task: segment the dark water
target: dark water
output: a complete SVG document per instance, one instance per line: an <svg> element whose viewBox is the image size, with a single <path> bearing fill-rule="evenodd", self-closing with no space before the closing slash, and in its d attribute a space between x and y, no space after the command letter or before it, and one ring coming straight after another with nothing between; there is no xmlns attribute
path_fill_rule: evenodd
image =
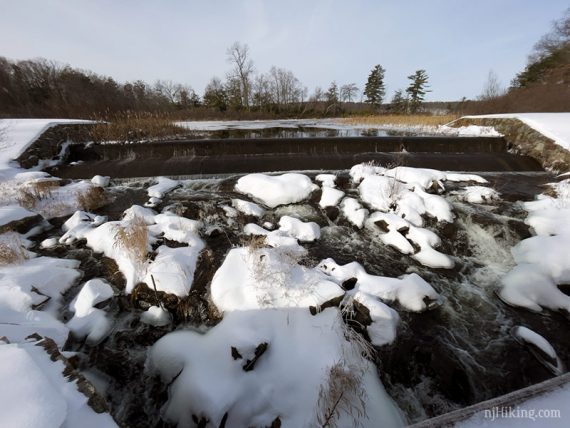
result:
<svg viewBox="0 0 570 428"><path fill-rule="evenodd" d="M417 133L411 130L407 131L397 130L371 129L357 129L353 128L339 129L328 129L303 126L291 127L277 127L261 129L232 129L230 126L228 129L212 131L189 131L189 136L198 138L211 139L246 138L305 138L328 137L349 137L372 136L390 136L417 135Z"/></svg>
<svg viewBox="0 0 570 428"><path fill-rule="evenodd" d="M548 173L488 173L483 174L502 195L502 200L492 206L466 204L451 198L457 217L453 226L445 227L432 221L426 226L442 237L442 251L455 257L456 267L452 270L428 269L385 245L371 231L355 229L344 220L320 209L316 197L305 203L269 211L264 220L275 222L286 212L317 223L322 227L322 239L308 246L309 256L303 263L313 266L328 256L342 264L358 260L369 273L394 277L416 271L444 297L444 303L432 311L421 313L409 313L394 305L402 318L394 344L376 349L379 374L387 390L412 423L534 384L553 376L530 352L509 334L514 324L527 326L548 339L566 365L570 365L570 337L567 333L568 320L561 315L548 312L541 316L505 305L495 294L500 277L515 265L509 249L529 234L523 221L526 214L517 200L530 200L543 191L542 185L553 179ZM203 237L212 255L196 269L207 273L196 278L191 295L183 301L160 296L175 316L175 324L162 328L148 327L138 321L138 315L150 304L155 304L156 294L142 290L134 296L116 298L107 309L115 322L110 338L94 348L71 340L66 349L77 351L81 367L98 373L106 387L106 396L118 421L126 426L159 426L159 409L166 399L165 386L143 374L147 348L166 333L177 328L202 328L217 321L209 315L208 282L230 248L243 243L242 227L253 219L239 216L233 224L226 223L222 206L238 195L233 192L236 176L222 179L189 180L165 197L163 206L173 205L185 216L219 226L224 232ZM145 189L153 180L128 179L115 181L110 191L116 196L115 203L98 211L118 220L123 210L134 204L142 204L147 198ZM85 280L95 277L105 277L120 290L122 282L111 262L100 258L79 243L66 256L81 260ZM339 177L340 188L350 196L357 194L344 172ZM64 297L69 303L78 291L77 286ZM58 249L39 251L50 256ZM448 192L460 185L448 183Z"/></svg>

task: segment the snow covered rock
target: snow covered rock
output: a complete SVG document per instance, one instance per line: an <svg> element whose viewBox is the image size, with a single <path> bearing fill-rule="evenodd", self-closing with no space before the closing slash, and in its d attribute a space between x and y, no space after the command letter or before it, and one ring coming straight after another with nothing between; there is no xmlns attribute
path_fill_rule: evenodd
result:
<svg viewBox="0 0 570 428"><path fill-rule="evenodd" d="M246 201L239 199L232 199L232 206L237 210L245 215L258 217L262 217L266 211L258 205L254 203Z"/></svg>
<svg viewBox="0 0 570 428"><path fill-rule="evenodd" d="M429 308L429 302L439 301L440 297L436 291L425 281L418 275L414 273L403 276L399 278L392 278L372 275L367 273L359 263L355 262L349 263L345 265L339 265L331 258L321 261L317 268L327 275L341 283L351 278L356 278L357 282L354 288L355 292L362 292L389 302L397 301L402 306L410 311L418 312Z"/></svg>
<svg viewBox="0 0 570 428"><path fill-rule="evenodd" d="M500 199L500 194L496 191L494 189L482 186L468 186L463 190L457 193L458 197L462 200L466 202L471 203L483 204L492 202Z"/></svg>
<svg viewBox="0 0 570 428"><path fill-rule="evenodd" d="M92 183L97 186L102 187L106 187L108 186L110 181L110 177L106 176L96 175L91 180Z"/></svg>
<svg viewBox="0 0 570 428"><path fill-rule="evenodd" d="M565 372L565 368L551 344L543 336L524 326L516 326L511 329L511 334L522 344L530 345L530 349L537 359L556 375L560 375Z"/></svg>
<svg viewBox="0 0 570 428"><path fill-rule="evenodd" d="M318 205L322 208L331 207L337 206L341 199L344 197L345 193L340 190L331 187L323 186L321 198Z"/></svg>
<svg viewBox="0 0 570 428"><path fill-rule="evenodd" d="M320 174L315 177L315 181L321 182L322 187L326 187L335 188L336 186L335 182L337 177L333 174Z"/></svg>
<svg viewBox="0 0 570 428"><path fill-rule="evenodd" d="M167 326L171 321L171 317L168 311L163 308L159 306L151 306L142 314L140 318L141 322L158 327Z"/></svg>
<svg viewBox="0 0 570 428"><path fill-rule="evenodd" d="M210 421L213 426L218 426L225 421L226 426L269 426L275 421L285 428L292 428L313 426L327 414L327 409L337 396L335 385L344 378L341 410L335 421L338 426L351 426L376 427L381 420L385 427L404 426L404 419L381 385L374 365L363 357L359 346L347 340L339 311L335 308L329 308L313 316L305 309L242 310L226 313L222 321L205 334L189 331L178 331L166 335L151 348L146 363L147 373L160 375L163 382L169 385L169 399L161 411L165 420L179 426L193 426L193 415ZM253 359L261 344L266 344L252 371L244 371L244 363Z"/></svg>
<svg viewBox="0 0 570 428"><path fill-rule="evenodd" d="M304 175L296 173L288 173L282 175L272 176L261 174L250 174L240 178L237 182L235 188L236 191L247 195L259 201L270 208L274 208L280 205L296 203L307 199L312 192L319 187L311 182L310 178Z"/></svg>
<svg viewBox="0 0 570 428"><path fill-rule="evenodd" d="M95 307L96 305L113 297L113 290L109 284L104 280L100 279L92 279L85 283L79 293L70 305L70 309L74 312L74 316L66 325L77 339L86 338L87 343L94 345L102 341L108 334L111 327L111 323L104 311Z"/></svg>
<svg viewBox="0 0 570 428"><path fill-rule="evenodd" d="M341 202L341 207L343 215L353 224L358 228L362 228L367 217L369 212L367 209L363 208L361 204L356 199L352 198L346 198Z"/></svg>
<svg viewBox="0 0 570 428"><path fill-rule="evenodd" d="M173 180L165 177L159 177L156 179L157 183L149 187L147 191L149 198L153 198L162 199L164 195L180 185L180 184L177 180Z"/></svg>
<svg viewBox="0 0 570 428"><path fill-rule="evenodd" d="M302 242L311 242L320 238L320 228L315 222L304 222L291 216L283 216L279 221L279 230L297 239Z"/></svg>
<svg viewBox="0 0 570 428"><path fill-rule="evenodd" d="M344 292L341 287L317 270L301 266L287 253L278 248L236 248L230 250L221 266L214 275L211 285L211 293L214 304L223 312L235 310L248 310L266 308L319 306L328 301L342 296Z"/></svg>

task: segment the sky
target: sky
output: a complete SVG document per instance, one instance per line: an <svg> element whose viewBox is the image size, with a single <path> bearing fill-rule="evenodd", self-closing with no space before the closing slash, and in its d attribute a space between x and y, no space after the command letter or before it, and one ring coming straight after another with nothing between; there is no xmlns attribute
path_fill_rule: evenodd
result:
<svg viewBox="0 0 570 428"><path fill-rule="evenodd" d="M193 1L189 0L0 0L0 55L14 60L42 57L112 77L121 82L140 79L152 83L158 79L169 80L190 85L200 94L212 76L223 78L231 67L226 60L226 49L235 41L247 43L257 72L266 72L273 65L290 69L311 93L316 85L326 89L333 80L340 84L355 83L362 89L372 66L380 63L386 70L385 80L388 99L397 89L406 87L408 75L421 68L427 71L432 92L428 94L427 100L446 101L473 98L480 94L491 68L505 86L524 67L532 47L570 5L568 0L230 0Z"/></svg>

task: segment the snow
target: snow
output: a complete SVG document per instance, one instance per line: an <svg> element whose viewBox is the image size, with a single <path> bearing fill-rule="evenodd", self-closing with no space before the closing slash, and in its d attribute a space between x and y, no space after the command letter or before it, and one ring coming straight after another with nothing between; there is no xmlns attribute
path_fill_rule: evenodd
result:
<svg viewBox="0 0 570 428"><path fill-rule="evenodd" d="M111 328L111 323L103 310L94 306L113 297L113 290L109 284L103 279L92 279L85 283L76 297L70 304L70 310L75 313L73 317L67 324L67 326L76 338L81 339L86 338L87 343L91 345L95 345L102 341L107 335Z"/></svg>
<svg viewBox="0 0 570 428"><path fill-rule="evenodd" d="M514 114L499 114L475 116L465 116L465 118L480 119L517 119L524 123L545 136L553 140L554 142L567 150L570 150L570 113L518 113Z"/></svg>
<svg viewBox="0 0 570 428"><path fill-rule="evenodd" d="M233 207L237 210L245 215L253 216L258 217L262 217L266 211L258 205L254 203L246 201L239 199L232 199L231 202Z"/></svg>
<svg viewBox="0 0 570 428"><path fill-rule="evenodd" d="M403 426L405 421L381 385L374 365L363 357L359 346L347 340L339 311L334 307L312 316L307 309L274 309L250 311L243 308L226 314L221 322L205 334L189 331L177 331L164 336L150 350L146 364L147 373L160 375L164 383L169 385L169 399L161 410L167 421L179 426L193 426L192 414L204 417L214 426L219 426L227 412L226 426L270 426L278 416L282 427L305 427L317 425L317 413L322 414L330 404L326 402L319 403L319 395L331 393L330 385L338 379L334 376L351 376L354 380L354 390L344 389L345 401L339 416L335 421L337 426L350 426L377 427L380 420L385 427ZM254 359L255 350L264 343L267 347L250 372L244 370L248 360ZM347 412L349 408L364 409L367 417L358 418L357 411ZM359 395L365 401L359 405ZM328 377L334 367L333 378Z"/></svg>
<svg viewBox="0 0 570 428"><path fill-rule="evenodd" d="M363 305L369 310L369 314L373 323L365 328L373 345L377 346L381 346L392 343L396 337L398 323L400 318L397 312L371 295L358 290L353 296L353 299Z"/></svg>
<svg viewBox="0 0 570 428"><path fill-rule="evenodd" d="M362 228L365 220L368 215L369 211L363 207L356 199L352 198L345 198L342 202L341 207L343 215L353 224L358 228Z"/></svg>
<svg viewBox="0 0 570 428"><path fill-rule="evenodd" d="M37 214L22 207L18 205L10 205L6 206L0 207L0 227L10 223L16 221L36 216Z"/></svg>
<svg viewBox="0 0 570 428"><path fill-rule="evenodd" d="M529 213L526 220L536 235L522 241L510 250L517 265L502 278L499 295L506 303L517 306L524 307L532 311L541 312L544 307L554 311L563 310L570 313L570 297L560 291L556 285L568 283L570 279L570 254L568 250L570 246L570 218L569 214L570 200L570 180L567 179L551 185L557 193L557 198L544 195L539 196L537 200L523 204Z"/></svg>
<svg viewBox="0 0 570 428"><path fill-rule="evenodd" d="M140 318L141 322L158 327L166 326L171 323L171 318L169 312L165 309L161 307L157 306L151 306L142 314Z"/></svg>
<svg viewBox="0 0 570 428"><path fill-rule="evenodd" d="M64 365L61 361L52 361L42 347L31 343L23 344L0 344L0 386L0 413L2 417L2 425L7 427L30 428L81 426L90 428L101 427L117 427L110 415L105 413L99 415L87 405L88 398L79 392L75 381L70 381L63 375Z"/></svg>
<svg viewBox="0 0 570 428"><path fill-rule="evenodd" d="M274 208L280 205L293 204L307 199L313 191L319 188L311 182L310 178L304 175L296 173L287 173L282 175L272 176L261 174L251 174L241 177L237 182L235 188L236 191L249 196L259 201L270 208Z"/></svg>
<svg viewBox="0 0 570 428"><path fill-rule="evenodd" d="M279 248L283 251L292 255L303 256L307 253L306 249L299 245L298 240L287 233L279 229L271 231L265 229L258 225L250 223L244 227L244 234L248 235L265 236L265 244L274 248Z"/></svg>
<svg viewBox="0 0 570 428"><path fill-rule="evenodd" d="M96 175L91 180L92 183L97 186L102 187L106 187L108 186L110 181L110 177L106 176Z"/></svg>
<svg viewBox="0 0 570 428"><path fill-rule="evenodd" d="M457 423L455 427L466 428L480 428L484 427L511 428L567 428L568 424L568 418L564 415L570 401L570 382L560 387L537 396L528 399L515 405L511 414L506 407L493 408L486 411L482 411L477 413L467 420ZM558 417L553 413L558 411ZM542 415L538 413L542 411Z"/></svg>
<svg viewBox="0 0 570 428"><path fill-rule="evenodd" d="M323 186L322 191L322 195L319 203L319 207L324 208L333 206L337 206L341 199L344 197L345 193L342 191L331 187Z"/></svg>
<svg viewBox="0 0 570 428"><path fill-rule="evenodd" d="M165 194L172 190L181 184L176 180L171 179L164 177L156 177L156 183L148 188L147 191L149 198L153 198L162 199Z"/></svg>
<svg viewBox="0 0 570 428"><path fill-rule="evenodd" d="M455 193L458 195L459 199L469 203L483 204L492 202L500 199L500 194L492 188L481 186L467 186L462 190Z"/></svg>
<svg viewBox="0 0 570 428"><path fill-rule="evenodd" d="M85 120L63 119L0 119L0 178L5 179L12 178L20 169L11 161L17 158L46 130L51 127L61 124L84 124L93 123L93 121Z"/></svg>
<svg viewBox="0 0 570 428"><path fill-rule="evenodd" d="M517 326L513 328L513 334L517 337L528 343L532 344L541 350L552 359L556 360L557 356L556 352L550 343L542 336L526 327L522 326Z"/></svg>
<svg viewBox="0 0 570 428"><path fill-rule="evenodd" d="M321 182L322 187L328 187L332 188L336 187L335 180L336 182L336 175L332 174L318 174L315 178L316 181Z"/></svg>
<svg viewBox="0 0 570 428"><path fill-rule="evenodd" d="M386 301L391 302L397 301L401 306L410 311L419 312L428 308L425 300L439 300L440 298L437 292L425 281L418 275L414 273L403 276L399 278L392 278L372 275L367 273L359 263L353 262L341 266L331 258L321 261L318 267L321 271L340 283L352 278L356 278L357 282L354 288L354 293L359 292L374 296Z"/></svg>
<svg viewBox="0 0 570 428"><path fill-rule="evenodd" d="M68 329L57 318L61 303L61 296L80 278L79 262L75 260L44 257L34 257L15 264L0 266L0 324L2 324L2 335L7 337L11 342L23 342L27 336L36 332L41 335L50 337L61 347L67 339ZM35 305L39 305L42 310L31 309Z"/></svg>
<svg viewBox="0 0 570 428"><path fill-rule="evenodd" d="M291 255L279 248L235 248L230 250L221 266L217 271L212 279L211 288L212 301L222 312L237 310L248 310L266 308L319 306L324 303L335 298L342 296L344 292L341 287L317 270L299 265Z"/></svg>
<svg viewBox="0 0 570 428"><path fill-rule="evenodd" d="M71 244L78 239L86 239L89 247L115 260L126 281L125 293L130 294L137 282L145 282L152 290L153 286L152 278L154 278L157 290L183 297L190 291L199 254L205 245L198 235L203 223L198 221L178 216L172 213L166 213L153 215L153 211L139 206L133 206L124 212L123 221L114 221L101 224L96 221L98 217L84 212L77 212L62 226L66 232L58 241L63 244ZM119 231L133 231L139 218L145 227L138 232L146 236L146 245L140 243L146 248L138 248L136 240L119 245L116 236ZM159 236L188 245L184 247L172 248L165 245L158 246L157 257L151 263L147 258L151 245Z"/></svg>
<svg viewBox="0 0 570 428"><path fill-rule="evenodd" d="M297 239L302 242L311 242L320 238L320 228L315 222L304 222L291 216L283 216L279 221L279 230Z"/></svg>

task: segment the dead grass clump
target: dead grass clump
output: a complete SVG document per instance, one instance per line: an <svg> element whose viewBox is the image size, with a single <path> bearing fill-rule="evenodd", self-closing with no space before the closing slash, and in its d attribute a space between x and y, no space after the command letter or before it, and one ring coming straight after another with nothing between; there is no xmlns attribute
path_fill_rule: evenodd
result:
<svg viewBox="0 0 570 428"><path fill-rule="evenodd" d="M251 235L244 239L243 246L247 247L249 253L253 253L260 249L269 247L266 242L266 237L262 235Z"/></svg>
<svg viewBox="0 0 570 428"><path fill-rule="evenodd" d="M91 128L91 136L95 142L115 141L124 142L170 137L187 132L184 128L175 125L173 119L163 114L139 112L122 112L107 118L96 117L97 123Z"/></svg>
<svg viewBox="0 0 570 428"><path fill-rule="evenodd" d="M0 235L0 265L7 265L11 264L20 263L27 259L28 257L27 253L18 235L11 233Z"/></svg>
<svg viewBox="0 0 570 428"><path fill-rule="evenodd" d="M114 246L122 249L128 253L132 258L135 261L142 264L147 260L148 250L148 228L143 218L135 215L126 227L120 227L117 231L114 237Z"/></svg>
<svg viewBox="0 0 570 428"><path fill-rule="evenodd" d="M52 196L52 189L59 187L59 180L49 179L45 180L39 180L25 183L17 189L16 199L20 205L27 209L33 209L36 205L38 201L46 199Z"/></svg>
<svg viewBox="0 0 570 428"><path fill-rule="evenodd" d="M82 192L80 191L76 192L76 197L77 203L80 208L85 211L89 211L94 210L100 207L105 205L108 201L105 191L103 188L96 186L90 186L87 190Z"/></svg>
<svg viewBox="0 0 570 428"><path fill-rule="evenodd" d="M349 125L395 125L430 126L436 126L443 125L457 119L458 115L375 115L371 116L353 117L336 119L341 123Z"/></svg>
<svg viewBox="0 0 570 428"><path fill-rule="evenodd" d="M338 426L339 421L341 414L348 414L352 419L352 427L362 426L362 419L367 417L365 406L366 392L362 385L362 371L355 367L348 366L340 361L332 366L329 370L326 382L320 387L317 408L318 408L317 419L318 425L323 428L328 427L333 428Z"/></svg>

